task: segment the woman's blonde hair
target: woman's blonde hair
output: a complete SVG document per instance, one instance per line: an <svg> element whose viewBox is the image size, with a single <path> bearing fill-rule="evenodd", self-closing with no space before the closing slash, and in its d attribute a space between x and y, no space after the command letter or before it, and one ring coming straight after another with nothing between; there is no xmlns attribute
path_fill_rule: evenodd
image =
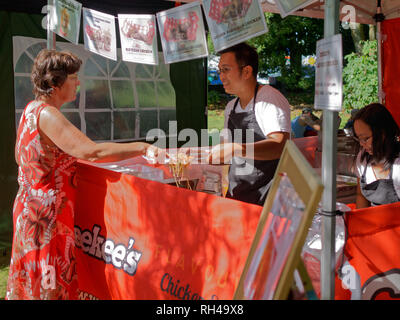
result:
<svg viewBox="0 0 400 320"><path fill-rule="evenodd" d="M36 99L43 97L49 97L53 91L53 87L60 87L63 85L69 74L73 74L79 71L82 61L80 58L69 52L62 52L54 50L42 49L35 59L31 75L31 80L33 84L33 92Z"/></svg>

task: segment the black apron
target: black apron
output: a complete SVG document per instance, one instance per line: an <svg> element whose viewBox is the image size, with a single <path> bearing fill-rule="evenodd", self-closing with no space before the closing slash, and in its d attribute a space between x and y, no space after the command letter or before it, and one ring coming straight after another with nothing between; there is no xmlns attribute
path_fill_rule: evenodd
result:
<svg viewBox="0 0 400 320"><path fill-rule="evenodd" d="M280 159L272 160L259 160L247 159L240 157L233 157L228 176L229 180L229 184L226 197L263 206L278 164ZM254 130L254 143L266 139L256 120L255 113L255 106L258 87L257 83L255 90L252 110L246 112L234 113L239 101L238 97L233 108L229 115L228 124L228 128L231 132L231 136L234 137L234 130L242 130L242 139L241 143L246 143L246 129ZM255 167L250 170L251 166ZM245 174L240 173L245 172Z"/></svg>
<svg viewBox="0 0 400 320"><path fill-rule="evenodd" d="M392 177L393 173L393 165L391 166L389 175L389 179L379 179L371 183L367 184L365 175L367 168L366 164L364 171L360 180L360 186L361 192L366 199L374 206L379 205L388 204L400 201L400 200L395 190Z"/></svg>

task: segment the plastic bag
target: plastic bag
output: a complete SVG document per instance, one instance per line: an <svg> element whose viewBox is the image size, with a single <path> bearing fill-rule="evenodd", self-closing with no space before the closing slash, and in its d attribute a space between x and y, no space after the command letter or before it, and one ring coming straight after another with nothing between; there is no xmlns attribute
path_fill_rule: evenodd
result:
<svg viewBox="0 0 400 320"><path fill-rule="evenodd" d="M320 270L321 264L322 242L322 218L324 217L317 212L314 217L305 241L301 254L304 264L312 282L315 291L318 297L320 297ZM337 271L344 261L343 250L345 242L345 228L343 216L336 216L335 241L335 270ZM337 210L344 212L350 211L352 209L342 203L336 203Z"/></svg>

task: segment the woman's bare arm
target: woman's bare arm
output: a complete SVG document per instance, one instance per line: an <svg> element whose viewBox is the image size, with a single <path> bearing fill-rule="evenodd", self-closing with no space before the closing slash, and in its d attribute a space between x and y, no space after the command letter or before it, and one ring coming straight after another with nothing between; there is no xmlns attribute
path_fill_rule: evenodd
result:
<svg viewBox="0 0 400 320"><path fill-rule="evenodd" d="M62 150L70 155L79 159L95 162L108 162L117 161L145 154L147 149L150 145L144 142L118 143L107 142L103 143L96 143L90 139L78 129L70 122L64 116L57 108L49 106L43 109L40 114L38 129L41 135L46 137L58 147Z"/></svg>

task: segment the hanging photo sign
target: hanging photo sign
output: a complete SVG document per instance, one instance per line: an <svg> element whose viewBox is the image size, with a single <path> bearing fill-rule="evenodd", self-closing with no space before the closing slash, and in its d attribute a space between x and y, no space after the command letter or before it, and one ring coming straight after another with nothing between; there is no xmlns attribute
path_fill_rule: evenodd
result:
<svg viewBox="0 0 400 320"><path fill-rule="evenodd" d="M322 39L318 41L317 40L316 57L315 92L314 104L316 109L324 109L334 111L341 111L342 105L342 73L343 65L342 34L338 34L331 37Z"/></svg>
<svg viewBox="0 0 400 320"><path fill-rule="evenodd" d="M105 57L117 61L116 41L115 18L113 15L110 15L93 10L85 8L83 8L83 18L84 30L83 28L85 49L89 51L93 52Z"/></svg>
<svg viewBox="0 0 400 320"><path fill-rule="evenodd" d="M212 38L214 47L217 52L249 39L260 35L268 31L265 20L264 13L258 0L203 0L203 7Z"/></svg>
<svg viewBox="0 0 400 320"><path fill-rule="evenodd" d="M275 0L275 2L279 10L281 15L283 18L298 10L303 8L309 4L310 4L319 0Z"/></svg>
<svg viewBox="0 0 400 320"><path fill-rule="evenodd" d="M122 60L137 63L156 65L158 64L158 53L156 32L155 15L132 15L118 14L118 19L121 43L122 56Z"/></svg>
<svg viewBox="0 0 400 320"><path fill-rule="evenodd" d="M172 9L157 13L157 19L161 37L161 41L163 50L165 63L170 63L209 56L208 52L204 27L200 3L196 2L176 7Z"/></svg>
<svg viewBox="0 0 400 320"><path fill-rule="evenodd" d="M81 16L82 4L76 1L72 0L54 0L54 5L50 13L50 27L51 31L55 33L69 41L73 43L78 44L79 38L80 22Z"/></svg>

